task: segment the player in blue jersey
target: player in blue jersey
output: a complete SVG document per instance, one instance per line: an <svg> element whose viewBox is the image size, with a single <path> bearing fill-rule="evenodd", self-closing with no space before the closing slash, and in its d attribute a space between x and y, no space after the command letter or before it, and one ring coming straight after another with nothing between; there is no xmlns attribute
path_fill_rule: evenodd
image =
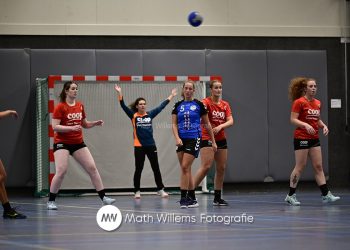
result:
<svg viewBox="0 0 350 250"><path fill-rule="evenodd" d="M191 167L194 160L198 156L200 148L201 134L201 124L206 127L213 143L212 146L215 153L217 149L217 147L211 125L208 118L207 111L203 103L196 99L194 99L195 85L193 81L188 80L183 84L182 93L183 100L177 102L174 106L172 113L173 133L176 141L177 149L177 153L181 169L180 185L181 193L180 208L194 207L198 207L198 203L195 197L195 190L194 183L191 171Z"/></svg>
<svg viewBox="0 0 350 250"><path fill-rule="evenodd" d="M157 150L153 135L152 121L165 107L177 93L176 89L173 89L169 97L165 100L157 107L149 111L146 111L146 100L141 97L137 98L130 106L130 108L125 105L122 93L121 87L115 84L115 89L118 95L121 106L129 118L131 119L133 127L134 145L135 166L134 179L133 177L134 185L135 199L141 199L140 186L141 175L144 166L145 156L147 156L150 162L153 171L158 193L162 198L167 198L168 194L164 191L164 187L158 161Z"/></svg>

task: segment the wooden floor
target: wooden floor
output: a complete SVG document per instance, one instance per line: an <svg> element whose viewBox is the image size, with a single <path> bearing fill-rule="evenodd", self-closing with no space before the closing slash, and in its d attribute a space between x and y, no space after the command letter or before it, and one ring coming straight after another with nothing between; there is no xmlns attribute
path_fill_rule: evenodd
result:
<svg viewBox="0 0 350 250"><path fill-rule="evenodd" d="M46 211L46 198L35 198L28 196L15 196L11 201L13 205L20 206L19 210L29 217L24 220L16 220L0 219L0 250L19 249L85 249L103 250L108 249L136 249L141 250L156 249L175 250L186 249L263 249L276 250L315 249L319 250L328 249L349 249L350 241L350 192L346 190L340 190L334 193L341 196L341 200L333 204L322 205L319 190L304 191L298 192L298 198L301 203L301 207L293 207L285 204L284 200L286 193L284 191L258 192L247 191L243 192L226 192L224 198L230 203L230 207L213 207L212 202L213 196L209 194L202 194L196 195L200 205L198 208L179 209L179 195L171 195L167 200L155 195L143 195L141 200L135 201L132 196L113 196L118 200L114 205L121 210L123 217L123 223L116 231L108 232L103 230L96 224L96 214L102 205L97 196L67 197L57 197L58 211ZM158 217L166 214L180 218L192 218L192 222L186 221L181 223L168 220L159 222ZM154 218L153 222L145 220L141 222L124 221L132 215L140 217ZM248 222L243 218L252 218L254 222ZM211 223L210 220L219 220Z"/></svg>

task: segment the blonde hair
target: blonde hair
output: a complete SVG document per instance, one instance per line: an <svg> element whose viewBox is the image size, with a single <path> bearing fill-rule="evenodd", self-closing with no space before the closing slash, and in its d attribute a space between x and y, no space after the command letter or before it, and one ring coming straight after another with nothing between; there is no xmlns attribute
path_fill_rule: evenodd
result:
<svg viewBox="0 0 350 250"><path fill-rule="evenodd" d="M218 82L219 84L220 82L222 86L222 81L218 80L220 79L215 79L211 81L209 85L210 89L212 89L214 85L214 83Z"/></svg>
<svg viewBox="0 0 350 250"><path fill-rule="evenodd" d="M191 83L193 87L193 90L195 90L195 82L191 80L188 80L184 82L182 88L181 95L183 99L184 97L184 93L183 89L184 89L186 83Z"/></svg>
<svg viewBox="0 0 350 250"><path fill-rule="evenodd" d="M305 94L305 90L309 81L315 81L315 80L311 78L301 77L296 77L291 80L290 83L288 91L288 95L290 100L293 101L299 98Z"/></svg>

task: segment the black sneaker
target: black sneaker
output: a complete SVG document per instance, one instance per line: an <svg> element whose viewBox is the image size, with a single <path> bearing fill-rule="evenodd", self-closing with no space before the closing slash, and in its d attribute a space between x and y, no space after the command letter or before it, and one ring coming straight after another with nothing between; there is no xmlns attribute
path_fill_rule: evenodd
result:
<svg viewBox="0 0 350 250"><path fill-rule="evenodd" d="M193 199L189 197L188 198L187 197L188 201L187 207L189 208L192 208L199 207L199 205L197 201L197 199Z"/></svg>
<svg viewBox="0 0 350 250"><path fill-rule="evenodd" d="M215 206L228 206L228 203L224 200L220 198L218 199L214 199L213 204Z"/></svg>
<svg viewBox="0 0 350 250"><path fill-rule="evenodd" d="M27 217L23 214L19 213L13 208L10 210L5 212L4 210L3 214L3 218L6 219L26 219Z"/></svg>
<svg viewBox="0 0 350 250"><path fill-rule="evenodd" d="M180 208L183 208L181 209L186 208L188 207L188 201L187 197L184 197L179 200L181 201L177 201L180 203Z"/></svg>

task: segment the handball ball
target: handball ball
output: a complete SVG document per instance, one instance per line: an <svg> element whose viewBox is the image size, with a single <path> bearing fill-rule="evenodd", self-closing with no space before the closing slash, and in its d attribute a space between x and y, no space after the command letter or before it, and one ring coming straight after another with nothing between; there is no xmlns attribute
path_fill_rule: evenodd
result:
<svg viewBox="0 0 350 250"><path fill-rule="evenodd" d="M203 21L203 17L201 16L199 12L194 11L192 12L188 15L188 21L192 26L197 27L201 25Z"/></svg>

